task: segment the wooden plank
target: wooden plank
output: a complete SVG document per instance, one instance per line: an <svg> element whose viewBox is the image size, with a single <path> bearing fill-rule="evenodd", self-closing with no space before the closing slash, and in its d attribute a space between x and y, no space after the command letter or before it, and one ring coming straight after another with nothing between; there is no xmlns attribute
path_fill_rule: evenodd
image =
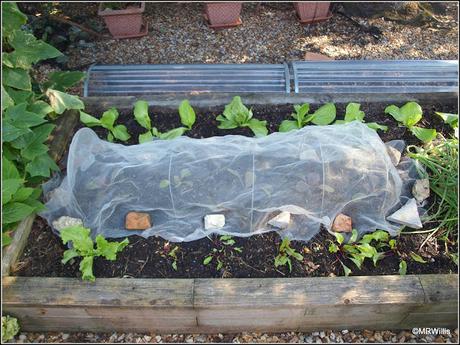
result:
<svg viewBox="0 0 460 345"><path fill-rule="evenodd" d="M35 213L26 218L21 222L13 233L12 237L12 241L9 245L2 249L2 277L9 275L12 265L17 262L23 251L27 242L32 226L33 222L35 218Z"/></svg>

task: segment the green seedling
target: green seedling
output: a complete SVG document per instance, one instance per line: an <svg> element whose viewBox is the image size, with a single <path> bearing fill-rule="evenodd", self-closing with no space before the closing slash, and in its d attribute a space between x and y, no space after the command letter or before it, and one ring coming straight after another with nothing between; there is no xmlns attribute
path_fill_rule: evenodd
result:
<svg viewBox="0 0 460 345"><path fill-rule="evenodd" d="M93 127L100 126L108 130L107 141L112 142L116 139L124 142L130 139L130 135L127 130L126 126L122 125L115 125L115 121L119 118L119 111L113 107L103 113L101 119L98 119L93 116L86 113L80 110L80 121L89 127Z"/></svg>
<svg viewBox="0 0 460 345"><path fill-rule="evenodd" d="M101 235L96 235L96 248L94 248L94 243L90 236L91 230L82 226L77 225L65 228L60 231L61 238L64 244L71 242L73 247L64 252L62 262L64 265L70 260L76 257L81 257L82 259L79 266L83 280L95 281L95 277L93 273L93 265L94 257L101 256L108 260L112 261L116 260L116 254L124 249L129 243L127 238L121 242L109 242Z"/></svg>
<svg viewBox="0 0 460 345"><path fill-rule="evenodd" d="M294 105L294 113L291 114L291 117L295 120L284 120L281 124L279 128L279 132L287 132L295 129L299 129L311 122L312 123L318 125L329 125L335 120L336 116L336 106L332 103L327 103L320 107L313 113L309 115L310 105L307 103L300 105Z"/></svg>
<svg viewBox="0 0 460 345"><path fill-rule="evenodd" d="M390 115L397 121L406 127L420 140L425 143L429 142L436 138L437 133L435 129L428 129L415 126L422 118L423 112L421 107L418 103L414 102L409 102L399 108L395 105L391 105L385 108L385 113Z"/></svg>
<svg viewBox="0 0 460 345"><path fill-rule="evenodd" d="M360 106L362 106L358 103L349 103L346 108L346 112L344 116L344 120L336 120L334 124L341 124L348 123L354 121L358 121L364 123L370 128L376 130L383 130L385 133L388 129L388 127L384 125L381 125L375 122L367 123L365 123L364 118L365 114L364 111L360 110Z"/></svg>
<svg viewBox="0 0 460 345"><path fill-rule="evenodd" d="M172 261L171 264L172 268L176 271L177 271L177 262L178 260L177 253L180 247L176 246L172 247L170 243L166 242L163 247L163 250L159 252L160 256L164 258Z"/></svg>
<svg viewBox="0 0 460 345"><path fill-rule="evenodd" d="M241 253L242 251L241 247L236 247L234 246L236 242L231 235L223 235L212 241L214 245L214 247L210 253L204 258L203 263L205 265L209 265L212 261L216 262L216 269L219 270L223 268L224 262L227 257L232 256L236 253Z"/></svg>
<svg viewBox="0 0 460 345"><path fill-rule="evenodd" d="M290 242L289 238L285 237L282 241L279 248L279 252L274 261L275 267L284 266L284 265L288 265L290 273L291 271L292 273L292 263L291 258L293 258L299 261L303 261L303 256L294 249L290 247Z"/></svg>
<svg viewBox="0 0 460 345"><path fill-rule="evenodd" d="M240 127L249 127L256 137L265 136L269 133L266 127L267 123L266 121L262 121L255 118L253 118L253 114L252 110L248 109L242 102L240 96L235 96L231 102L226 106L222 115L218 115L216 119L220 122L217 128L224 129L232 129Z"/></svg>

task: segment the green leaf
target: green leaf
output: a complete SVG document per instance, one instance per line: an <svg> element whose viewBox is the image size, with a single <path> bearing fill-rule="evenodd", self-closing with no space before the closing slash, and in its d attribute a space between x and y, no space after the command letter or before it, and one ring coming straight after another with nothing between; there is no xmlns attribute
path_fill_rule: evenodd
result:
<svg viewBox="0 0 460 345"><path fill-rule="evenodd" d="M243 104L240 96L235 96L229 104L225 106L224 113L223 111L223 116L232 122L239 126L248 122L252 117L252 112Z"/></svg>
<svg viewBox="0 0 460 345"><path fill-rule="evenodd" d="M73 86L85 78L85 73L78 71L56 71L58 72L53 72L49 74L48 79L43 85L44 89L45 90L49 88L56 89L54 90L64 91L68 88Z"/></svg>
<svg viewBox="0 0 460 345"><path fill-rule="evenodd" d="M303 260L303 256L299 253L294 251L292 254L292 255L296 260L301 261Z"/></svg>
<svg viewBox="0 0 460 345"><path fill-rule="evenodd" d="M365 114L364 112L360 110L360 104L358 103L349 103L346 108L346 112L344 118L345 122L349 122L357 120L358 121L363 122L363 121Z"/></svg>
<svg viewBox="0 0 460 345"><path fill-rule="evenodd" d="M26 103L22 103L15 106L8 108L5 112L5 118L13 127L24 129L36 126L41 124L47 122L43 117L43 116L30 112L26 110L27 105Z"/></svg>
<svg viewBox="0 0 460 345"><path fill-rule="evenodd" d="M287 132L293 130L299 129L297 122L292 120L283 120L279 127L279 132Z"/></svg>
<svg viewBox="0 0 460 345"><path fill-rule="evenodd" d="M121 251L129 244L129 241L126 237L123 241L119 242L108 242L102 235L98 235L96 238L97 250L97 255L103 256L105 258L112 261L116 260L116 254Z"/></svg>
<svg viewBox="0 0 460 345"><path fill-rule="evenodd" d="M441 112L435 112L436 114L442 118L444 122L448 124L453 128L457 128L458 126L458 114L445 113Z"/></svg>
<svg viewBox="0 0 460 345"><path fill-rule="evenodd" d="M151 142L153 140L153 136L151 132L152 131L147 131L146 133L142 134L139 135L138 140L140 144L148 142Z"/></svg>
<svg viewBox="0 0 460 345"><path fill-rule="evenodd" d="M45 153L48 151L48 147L42 143L45 142L55 126L51 124L44 124L33 129L32 133L29 133L19 138L12 142L13 147L21 149L21 155L28 160L32 160L36 157Z"/></svg>
<svg viewBox="0 0 460 345"><path fill-rule="evenodd" d="M408 102L400 108L394 105L391 105L385 108L385 113L388 113L393 116L393 118L399 122L403 123L406 127L410 128L418 122L419 122L422 117L423 111L419 104L415 102Z"/></svg>
<svg viewBox="0 0 460 345"><path fill-rule="evenodd" d="M370 122L372 123L366 123L367 126L372 129L377 130L381 130L385 132L387 132L388 128L389 127L385 125L381 125L375 122Z"/></svg>
<svg viewBox="0 0 460 345"><path fill-rule="evenodd" d="M344 265L342 261L340 261L342 266L343 267L345 276L349 276L352 272L351 269L350 269L345 265Z"/></svg>
<svg viewBox="0 0 460 345"><path fill-rule="evenodd" d="M59 171L59 168L54 161L48 154L49 153L45 153L35 157L31 162L27 163L25 169L31 177L37 176L50 177L50 170L55 171Z"/></svg>
<svg viewBox="0 0 460 345"><path fill-rule="evenodd" d="M381 252L378 252L374 253L374 254L372 258L374 265L375 267L377 263L377 262L385 257L385 254Z"/></svg>
<svg viewBox="0 0 460 345"><path fill-rule="evenodd" d="M367 243L362 243L364 244L356 245L356 247L364 257L371 258L374 256L377 251L376 250L374 247Z"/></svg>
<svg viewBox="0 0 460 345"><path fill-rule="evenodd" d="M107 136L107 140L110 142L113 142L114 138L113 134L110 132L109 132Z"/></svg>
<svg viewBox="0 0 460 345"><path fill-rule="evenodd" d="M177 263L175 260L172 264L172 268L176 271L177 271Z"/></svg>
<svg viewBox="0 0 460 345"><path fill-rule="evenodd" d="M329 252L332 253L337 253L339 249L338 246L331 242L328 248Z"/></svg>
<svg viewBox="0 0 460 345"><path fill-rule="evenodd" d="M108 110L104 112L100 120L101 125L105 128L110 130L113 129L114 124L117 119L119 116L118 110L113 107Z"/></svg>
<svg viewBox="0 0 460 345"><path fill-rule="evenodd" d="M11 122L7 119L5 119L2 124L2 142L11 142L24 135L32 132L30 129L26 128L18 128L11 124Z"/></svg>
<svg viewBox="0 0 460 345"><path fill-rule="evenodd" d="M219 129L233 129L238 127L238 124L235 122L231 120L226 119L224 116L220 115L219 114L216 118L220 123L218 126Z"/></svg>
<svg viewBox="0 0 460 345"><path fill-rule="evenodd" d="M183 100L180 105L179 108L179 114L181 119L181 123L188 128L191 129L196 120L196 117L194 109L190 105L188 100Z"/></svg>
<svg viewBox="0 0 460 345"><path fill-rule="evenodd" d="M427 261L426 261L419 255L411 251L410 254L411 258L415 261L421 263L427 263Z"/></svg>
<svg viewBox="0 0 460 345"><path fill-rule="evenodd" d="M288 265L289 269L289 272L292 272L292 263L289 257L286 257L286 261Z"/></svg>
<svg viewBox="0 0 460 345"><path fill-rule="evenodd" d="M67 262L73 258L80 256L78 252L74 249L72 249L74 248L66 250L63 254L63 257L61 261L62 264L66 264Z"/></svg>
<svg viewBox="0 0 460 345"><path fill-rule="evenodd" d="M63 244L67 244L70 240L71 241L75 250L77 250L80 254L82 256L93 254L94 250L93 247L94 245L90 235L91 230L80 225L76 225L74 226L66 227L60 231L60 236Z"/></svg>
<svg viewBox="0 0 460 345"><path fill-rule="evenodd" d="M388 232L382 230L378 230L374 232L369 234L364 235L360 242L361 243L369 243L373 240L378 241L383 241L387 242L389 238L389 236Z"/></svg>
<svg viewBox="0 0 460 345"><path fill-rule="evenodd" d="M20 175L14 163L4 157L2 157L2 179L16 179L20 178Z"/></svg>
<svg viewBox="0 0 460 345"><path fill-rule="evenodd" d="M160 188L165 188L169 186L170 184L169 180L165 179L164 179L160 181Z"/></svg>
<svg viewBox="0 0 460 345"><path fill-rule="evenodd" d="M81 260L79 268L82 273L82 279L94 282L95 281L95 277L93 273L93 261L94 257L92 256L85 256L87 257L83 257L82 262Z"/></svg>
<svg viewBox="0 0 460 345"><path fill-rule="evenodd" d="M53 112L53 108L47 103L43 101L39 100L32 103L27 106L27 110L33 113L35 113L43 117L52 112Z"/></svg>
<svg viewBox="0 0 460 345"><path fill-rule="evenodd" d="M122 141L127 141L130 137L130 135L127 130L126 126L122 125L116 125L111 131L114 137L119 140Z"/></svg>
<svg viewBox="0 0 460 345"><path fill-rule="evenodd" d="M56 113L57 114L62 114L66 110L70 109L74 109L79 110L84 109L84 103L80 100L78 96L71 95L57 90L51 89L46 90L46 96L49 98L51 106Z"/></svg>
<svg viewBox="0 0 460 345"><path fill-rule="evenodd" d="M28 199L23 201L23 203L33 208L34 212L38 213L39 212L46 210L46 208L40 201L32 199L33 195L30 196L32 197ZM39 190L38 187L37 190Z"/></svg>
<svg viewBox="0 0 460 345"><path fill-rule="evenodd" d="M344 241L344 237L341 233L335 232L334 233L335 238L336 236L336 241L337 241L339 245L343 243Z"/></svg>
<svg viewBox="0 0 460 345"><path fill-rule="evenodd" d="M399 264L399 274L402 275L406 275L407 271L407 265L406 261L402 260L401 260Z"/></svg>
<svg viewBox="0 0 460 345"><path fill-rule="evenodd" d="M35 97L35 93L31 91L25 90L20 90L12 88L7 86L5 89L13 100L15 104L26 103L31 103Z"/></svg>
<svg viewBox="0 0 460 345"><path fill-rule="evenodd" d="M1 107L2 111L5 109L14 105L14 101L13 100L3 86L2 84L1 89L1 103L2 103Z"/></svg>
<svg viewBox="0 0 460 345"><path fill-rule="evenodd" d="M217 270L218 270L222 269L223 265L222 261L218 259L217 258L218 263L216 269Z"/></svg>
<svg viewBox="0 0 460 345"><path fill-rule="evenodd" d="M310 105L307 103L305 103L301 105L295 105L294 108L296 112L296 114L292 114L292 115L297 121L301 126L304 125L305 117L308 113L310 109Z"/></svg>
<svg viewBox="0 0 460 345"><path fill-rule="evenodd" d="M415 126L414 126L410 128L410 131L420 140L425 143L427 143L431 141L436 138L437 134L436 130L434 129L428 129L422 128Z"/></svg>
<svg viewBox="0 0 460 345"><path fill-rule="evenodd" d="M6 179L2 178L2 205L4 205L9 202L12 198L12 197L24 183L24 181L25 180L16 178L17 179Z"/></svg>
<svg viewBox="0 0 460 345"><path fill-rule="evenodd" d="M12 240L11 236L7 233L6 232L2 232L2 247L9 245L12 241Z"/></svg>
<svg viewBox="0 0 460 345"><path fill-rule="evenodd" d="M392 250L396 248L396 241L395 239L391 239L388 243L390 247L391 251Z"/></svg>
<svg viewBox="0 0 460 345"><path fill-rule="evenodd" d="M187 131L187 128L183 127L178 127L167 132L163 133L160 134L160 139L167 140L175 139L175 138L179 137Z"/></svg>
<svg viewBox="0 0 460 345"><path fill-rule="evenodd" d="M20 187L13 196L12 199L13 201L20 202L26 201L33 193L35 190L34 188L26 187Z"/></svg>
<svg viewBox="0 0 460 345"><path fill-rule="evenodd" d="M14 202L13 203L9 203L3 206L2 213L2 224L8 224L20 221L22 220L34 212L34 208L24 203Z"/></svg>
<svg viewBox="0 0 460 345"><path fill-rule="evenodd" d="M17 89L24 90L31 90L32 86L31 85L31 80L29 75L27 71L23 69L17 68L10 68L5 66L1 68L3 73L2 78L2 84L5 86L9 86Z"/></svg>
<svg viewBox="0 0 460 345"><path fill-rule="evenodd" d="M86 125L86 126L91 127L97 126L101 126L101 124L100 120L80 110L80 121Z"/></svg>
<svg viewBox="0 0 460 345"><path fill-rule="evenodd" d="M2 5L2 36L7 37L15 30L20 29L22 25L24 25L27 21L27 16L20 11L15 2L4 2Z"/></svg>
<svg viewBox="0 0 460 345"><path fill-rule="evenodd" d="M143 100L139 100L135 102L134 107L134 115L137 122L143 127L150 131L151 129L151 122L150 118L148 114L148 103Z"/></svg>
<svg viewBox="0 0 460 345"><path fill-rule="evenodd" d="M326 104L317 109L312 115L313 115L312 123L313 123L317 125L328 125L334 121L336 116L336 108L334 104L332 103L326 103Z"/></svg>
<svg viewBox="0 0 460 345"><path fill-rule="evenodd" d="M265 136L268 134L268 131L266 127L267 122L265 121L263 121L253 118L249 120L248 125L248 126L252 131L255 135L256 137L260 137Z"/></svg>
<svg viewBox="0 0 460 345"><path fill-rule="evenodd" d="M355 243L358 237L358 231L356 229L352 229L352 234L348 242L350 244L354 243L354 241Z"/></svg>
<svg viewBox="0 0 460 345"><path fill-rule="evenodd" d="M213 257L214 256L208 256L203 260L203 264L206 265L207 265L212 261Z"/></svg>

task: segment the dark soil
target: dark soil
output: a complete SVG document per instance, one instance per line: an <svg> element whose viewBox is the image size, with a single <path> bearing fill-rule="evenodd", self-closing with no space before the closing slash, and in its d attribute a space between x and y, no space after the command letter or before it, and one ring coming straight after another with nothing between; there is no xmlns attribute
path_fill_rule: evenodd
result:
<svg viewBox="0 0 460 345"><path fill-rule="evenodd" d="M432 238L420 251L419 247L427 236L421 234L403 235L397 238L398 253L391 251L374 267L373 262L366 262L359 271L352 262L342 256L329 253L328 248L330 241L335 239L324 228L318 235L308 242L292 241L291 246L304 256L303 262L292 259L292 273L285 267L275 268L274 263L281 240L277 233L271 233L244 238L235 238L236 242L234 246L243 249L241 254L227 248L226 253L220 257L223 263L223 268L218 271L216 258L208 265L203 264L204 258L210 254L213 248L223 247L217 238L206 239L183 243L170 243L158 237L143 238L138 236L129 236L130 244L118 255L117 260L112 262L96 258L94 264L94 274L98 277L192 278L219 277L297 277L343 275L343 269L340 260L353 270L353 275L371 275L398 274L400 259L407 260L407 274L457 272L457 267L447 253L458 253L457 240L447 243ZM22 276L73 277L81 275L78 268L79 258L63 266L60 261L66 248L43 219L37 217L24 252L11 274ZM402 139L408 144L421 144L403 127L399 127L397 123L391 116L384 114L384 108L389 104L377 103L368 103L361 107L366 114L365 121L387 125L389 129L387 133L378 132L383 141ZM197 119L193 129L185 134L191 137L200 138L230 134L252 135L249 129L221 130L217 128L216 116L222 112L223 107L206 109L196 109ZM452 131L433 111L458 113L457 104L421 104L424 112L424 119L417 125L435 129L448 137ZM287 119L292 111L292 105L279 106L252 106L255 118L267 120L270 133L276 131L282 120ZM153 125L161 131L166 131L181 125L178 114L151 106L150 112ZM126 125L131 136L128 144L136 144L138 135L146 131L135 122L131 111L121 111L117 123ZM173 259L166 254L177 245L177 271L172 268ZM411 259L409 252L416 252L428 262L423 264ZM102 138L106 138L107 134L106 129L94 128L97 134ZM337 114L344 114L345 104L337 104ZM65 156L58 165L65 171ZM93 115L100 117L102 111L92 111Z"/></svg>

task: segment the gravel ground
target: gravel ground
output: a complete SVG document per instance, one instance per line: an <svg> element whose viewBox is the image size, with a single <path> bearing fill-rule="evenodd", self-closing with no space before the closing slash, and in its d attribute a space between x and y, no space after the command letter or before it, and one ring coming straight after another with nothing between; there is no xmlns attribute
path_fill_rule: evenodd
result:
<svg viewBox="0 0 460 345"><path fill-rule="evenodd" d="M74 343L72 342L123 343L319 343L361 343L365 342L380 343L458 343L458 329L450 330L450 335L440 335L436 336L428 335L415 335L410 331L400 331L396 332L388 331L373 331L369 330L357 331L350 331L346 330L338 331L320 331L309 333L292 332L282 333L258 333L218 334L213 335L197 334L171 334L161 335L153 334L119 333L108 334L100 333L21 333L11 342L25 343L31 342L35 343L56 342Z"/></svg>

